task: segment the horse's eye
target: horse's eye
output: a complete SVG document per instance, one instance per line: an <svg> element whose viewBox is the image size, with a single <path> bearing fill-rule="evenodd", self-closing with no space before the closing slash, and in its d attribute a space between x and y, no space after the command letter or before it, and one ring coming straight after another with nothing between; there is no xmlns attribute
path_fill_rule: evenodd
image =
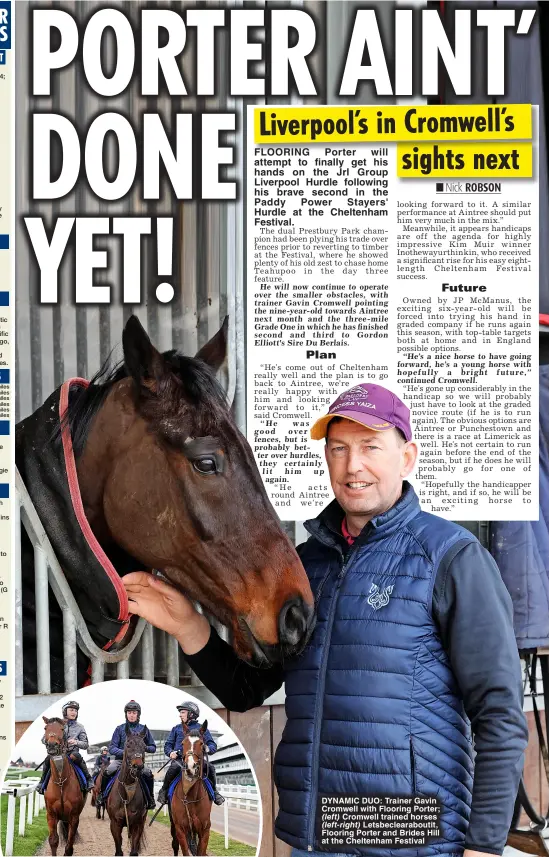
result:
<svg viewBox="0 0 549 857"><path fill-rule="evenodd" d="M193 464L195 470L202 474L212 474L216 473L217 469L216 462L214 458L210 457L204 457L193 460Z"/></svg>

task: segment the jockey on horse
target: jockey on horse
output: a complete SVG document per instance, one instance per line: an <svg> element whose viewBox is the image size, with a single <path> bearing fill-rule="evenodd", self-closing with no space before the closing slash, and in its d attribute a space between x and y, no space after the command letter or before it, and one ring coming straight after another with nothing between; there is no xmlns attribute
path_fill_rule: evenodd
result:
<svg viewBox="0 0 549 857"><path fill-rule="evenodd" d="M79 709L79 703L72 700L63 705L62 712L65 723L64 729L68 747L73 748L69 754L69 758L76 763L83 772L86 778L86 790L92 789L94 784L88 770L87 766L80 753L79 750L87 750L89 744L86 731L82 724L77 721ZM43 763L41 780L36 790L41 794L44 794L44 783L46 776L50 770L50 760L48 756ZM43 735L42 743L46 744L46 739Z"/></svg>
<svg viewBox="0 0 549 857"><path fill-rule="evenodd" d="M101 749L101 753L95 758L94 762L94 766L92 772L92 778L95 782L95 780L101 769L105 763L110 763L111 758L107 746L103 746Z"/></svg>
<svg viewBox="0 0 549 857"><path fill-rule="evenodd" d="M96 805L101 806L104 799L104 792L109 781L121 767L128 729L131 732L137 732L144 728L139 723L141 712L141 706L134 700L130 700L124 708L126 722L116 727L111 740L109 751L115 758L103 772L100 792L96 800ZM144 767L141 775L147 786L149 797L147 809L155 809L154 788L154 777L150 768ZM148 728L145 726L146 731L145 740L147 753L156 753L156 744Z"/></svg>
<svg viewBox="0 0 549 857"><path fill-rule="evenodd" d="M198 720L200 713L198 706L193 701L187 701L177 706L181 721L182 722L173 727L164 747L164 752L172 761L165 776L163 784L158 796L159 804L166 804L168 791L170 785L182 769L178 762L181 758L181 751L174 748L181 748L183 739L183 723L190 729L199 727ZM216 789L216 774L214 766L208 760L208 773L207 777L211 783L214 794L214 801L218 806L225 802L225 798ZM210 732L206 728L203 740L211 756L217 751L217 746Z"/></svg>

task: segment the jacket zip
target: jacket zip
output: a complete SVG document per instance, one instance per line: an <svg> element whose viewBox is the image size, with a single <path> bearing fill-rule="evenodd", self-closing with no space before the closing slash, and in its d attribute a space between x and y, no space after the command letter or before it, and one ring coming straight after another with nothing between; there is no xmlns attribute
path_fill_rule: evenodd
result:
<svg viewBox="0 0 549 857"><path fill-rule="evenodd" d="M318 766L320 729L322 720L322 710L324 702L324 690L330 638L341 585L356 549L352 547L343 562L342 567L336 580L336 586L328 614L322 661L320 669L319 684L317 695L321 707L320 716L317 716L314 724L311 797L307 852L312 852L314 848L314 831L317 811L316 806L318 790Z"/></svg>
<svg viewBox="0 0 549 857"><path fill-rule="evenodd" d="M415 795L416 789L416 776L415 759L415 755L412 737L410 735L410 758L411 776L411 780L412 794Z"/></svg>

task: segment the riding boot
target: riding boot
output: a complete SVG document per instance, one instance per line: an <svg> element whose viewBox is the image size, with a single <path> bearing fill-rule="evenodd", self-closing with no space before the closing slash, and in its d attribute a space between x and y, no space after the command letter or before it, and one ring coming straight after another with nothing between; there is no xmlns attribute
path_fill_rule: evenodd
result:
<svg viewBox="0 0 549 857"><path fill-rule="evenodd" d="M180 772L180 766L173 764L171 764L166 772L162 787L158 795L158 801L161 807L167 802L168 798L167 796L169 787L175 778Z"/></svg>
<svg viewBox="0 0 549 857"><path fill-rule="evenodd" d="M94 786L94 782L90 774L86 763L80 754L78 754L78 758L77 762L82 771L86 777L87 785L86 787L88 791L92 790Z"/></svg>
<svg viewBox="0 0 549 857"><path fill-rule="evenodd" d="M154 794L154 779L152 771L146 770L142 776L145 782L149 795L149 799L147 809L155 809L156 805Z"/></svg>
<svg viewBox="0 0 549 857"><path fill-rule="evenodd" d="M48 757L43 763L41 780L36 789L37 792L42 795L44 794L44 782L48 772L50 768L50 762Z"/></svg>
<svg viewBox="0 0 549 857"><path fill-rule="evenodd" d="M225 802L225 798L217 791L216 772L214 767L210 762L209 767L208 777L211 783L214 792L214 796L213 800L216 805L220 806Z"/></svg>

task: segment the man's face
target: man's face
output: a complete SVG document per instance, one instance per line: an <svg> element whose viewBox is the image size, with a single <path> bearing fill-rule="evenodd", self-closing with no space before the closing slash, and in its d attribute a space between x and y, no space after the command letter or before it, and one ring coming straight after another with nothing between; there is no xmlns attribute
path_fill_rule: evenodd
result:
<svg viewBox="0 0 549 857"><path fill-rule="evenodd" d="M66 716L68 720L75 720L77 716L78 712L77 709L71 707L66 710Z"/></svg>
<svg viewBox="0 0 549 857"><path fill-rule="evenodd" d="M180 718L182 723L186 723L188 719L188 714L190 713L186 710L182 710L178 713L180 714Z"/></svg>
<svg viewBox="0 0 549 857"><path fill-rule="evenodd" d="M403 479L412 471L418 451L414 443L405 443L396 430L375 431L350 420L344 419L328 425L328 436L325 452L333 493L348 516L364 517L364 523L391 508L401 495Z"/></svg>
<svg viewBox="0 0 549 857"><path fill-rule="evenodd" d="M127 718L130 723L134 723L137 722L138 716L138 711L134 710L131 710L127 712Z"/></svg>

